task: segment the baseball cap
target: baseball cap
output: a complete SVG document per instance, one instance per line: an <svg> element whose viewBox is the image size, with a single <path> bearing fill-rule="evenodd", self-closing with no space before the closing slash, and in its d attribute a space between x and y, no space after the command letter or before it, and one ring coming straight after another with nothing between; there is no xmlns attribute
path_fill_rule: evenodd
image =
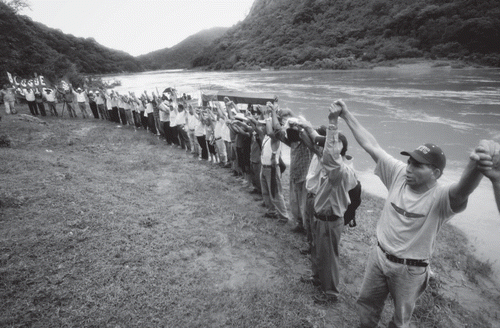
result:
<svg viewBox="0 0 500 328"><path fill-rule="evenodd" d="M443 171L446 165L446 158L444 153L441 148L435 145L430 143L423 144L418 147L413 151L410 152L404 151L400 153L405 156L409 156L415 160L420 163L429 164L434 166Z"/></svg>

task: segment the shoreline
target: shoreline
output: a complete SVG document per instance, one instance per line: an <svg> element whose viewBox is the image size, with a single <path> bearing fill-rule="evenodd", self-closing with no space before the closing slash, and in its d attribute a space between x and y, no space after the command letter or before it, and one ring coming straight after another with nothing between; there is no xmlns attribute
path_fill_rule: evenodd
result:
<svg viewBox="0 0 500 328"><path fill-rule="evenodd" d="M408 70L423 69L425 70L434 69L500 69L499 67L481 65L476 63L465 62L460 60L438 59L408 58L401 59L398 59L376 63L363 63L363 65L355 66L345 69L305 69L290 67L282 67L278 68L270 67L262 67L257 69L208 70L201 68L174 68L154 70L148 70L140 73L167 71L212 72L241 72L264 71L295 71L299 70L312 71L344 71L367 70L383 70L387 69L402 70ZM138 72L131 72L127 73L112 74L100 75L87 75L90 76L97 76L101 77L106 76L116 76L132 74L136 74Z"/></svg>

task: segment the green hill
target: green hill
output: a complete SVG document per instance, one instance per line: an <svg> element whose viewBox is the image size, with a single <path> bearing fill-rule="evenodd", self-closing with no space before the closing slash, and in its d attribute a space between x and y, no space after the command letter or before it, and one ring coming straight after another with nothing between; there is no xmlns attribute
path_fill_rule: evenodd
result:
<svg viewBox="0 0 500 328"><path fill-rule="evenodd" d="M247 18L232 28L192 61L192 66L217 70L222 69L248 69L264 67L313 69L317 68L340 69L368 65L401 58L436 58L457 59L487 65L500 67L500 2L495 0L301 0L256 0Z"/></svg>
<svg viewBox="0 0 500 328"><path fill-rule="evenodd" d="M201 53L205 47L209 46L214 40L222 36L229 28L221 27L215 27L200 32L187 38L178 44L172 47L159 50L143 55L136 57L142 64L145 68L153 70L162 69L189 68L191 65L191 61Z"/></svg>
<svg viewBox="0 0 500 328"><path fill-rule="evenodd" d="M48 27L40 23L32 21L29 17L18 15L8 6L0 1L0 59L0 68L1 76L0 81L5 81L7 77L5 71L21 76L31 76L35 73L42 74L49 78L53 78L81 73L86 74L98 74L142 71L143 67L136 58L124 52L110 49L99 44L92 38L79 38Z"/></svg>

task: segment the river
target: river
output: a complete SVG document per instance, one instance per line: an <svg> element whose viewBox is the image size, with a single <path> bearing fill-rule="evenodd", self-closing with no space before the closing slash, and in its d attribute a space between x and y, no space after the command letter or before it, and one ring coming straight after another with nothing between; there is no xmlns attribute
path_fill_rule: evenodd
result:
<svg viewBox="0 0 500 328"><path fill-rule="evenodd" d="M448 67L431 67L427 65L415 64L393 68L387 67L368 70L336 71L261 71L227 72L197 72L176 70L158 71L127 75L108 76L104 79L115 79L121 81L121 86L114 88L120 92L133 91L137 93L159 91L167 87L174 87L180 92L197 97L199 91L207 89L270 93L279 96L280 107L286 107L303 116L316 126L327 123L328 106L336 99L342 98L365 127L373 134L384 149L397 158L407 159L398 153L402 150L412 150L420 144L430 142L439 145L447 155L447 166L440 180L444 183L456 182L464 168L469 154L481 139L493 139L500 142L500 69L452 69ZM497 211L490 181L484 178L477 190L471 195L467 209L451 220L452 224L464 231L479 258L491 262L496 275L500 281L500 215ZM340 129L344 131L350 143L349 152L355 159L355 165L365 190L383 197L387 194L385 188L373 174L374 162L356 143L345 123L340 120Z"/></svg>

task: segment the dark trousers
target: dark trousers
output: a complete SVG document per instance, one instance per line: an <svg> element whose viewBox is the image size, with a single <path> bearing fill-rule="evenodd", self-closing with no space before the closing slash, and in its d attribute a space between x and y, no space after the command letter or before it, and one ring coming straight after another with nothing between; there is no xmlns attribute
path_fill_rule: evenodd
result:
<svg viewBox="0 0 500 328"><path fill-rule="evenodd" d="M127 122L126 112L125 114L125 109L123 108L119 108L119 121L121 121L121 124L125 126L125 125L129 124Z"/></svg>
<svg viewBox="0 0 500 328"><path fill-rule="evenodd" d="M39 115L37 105L35 101L27 101L31 114L35 116Z"/></svg>
<svg viewBox="0 0 500 328"><path fill-rule="evenodd" d="M43 102L38 102L36 103L38 108L41 115L42 116L46 116L46 114L45 107Z"/></svg>
<svg viewBox="0 0 500 328"><path fill-rule="evenodd" d="M48 101L47 103L49 112L53 115L58 116L57 109L56 111L56 106L55 102Z"/></svg>
<svg viewBox="0 0 500 328"><path fill-rule="evenodd" d="M202 159L208 160L208 149L206 139L204 135L202 136L198 136L197 139L201 149L202 150L201 155Z"/></svg>
<svg viewBox="0 0 500 328"><path fill-rule="evenodd" d="M148 125L149 129L153 134L157 134L157 132L155 120L154 115L153 113L149 113L147 118L148 120Z"/></svg>
<svg viewBox="0 0 500 328"><path fill-rule="evenodd" d="M172 144L170 133L170 123L169 121L165 122L166 121L162 122L161 121L162 128L161 130L163 131L162 135L166 141L168 145Z"/></svg>
<svg viewBox="0 0 500 328"><path fill-rule="evenodd" d="M61 116L62 115L63 115L65 107L67 110L70 118L71 117L77 117L77 115L73 107L72 102L66 102L66 100L63 104L63 108Z"/></svg>
<svg viewBox="0 0 500 328"><path fill-rule="evenodd" d="M102 120L103 119L107 118L107 111L104 104L98 104L97 107L99 114Z"/></svg>
<svg viewBox="0 0 500 328"><path fill-rule="evenodd" d="M182 126L177 126L178 134L181 148L184 149L191 150L191 148L188 133L184 129Z"/></svg>
<svg viewBox="0 0 500 328"><path fill-rule="evenodd" d="M99 115L97 105L95 102L89 102L89 105L93 114L94 118L98 119L99 117Z"/></svg>
<svg viewBox="0 0 500 328"><path fill-rule="evenodd" d="M141 122L141 116L139 112L134 111L133 114L135 126L136 128L140 128L142 123Z"/></svg>
<svg viewBox="0 0 500 328"><path fill-rule="evenodd" d="M208 150L210 154L215 155L216 155L215 143L211 144L210 142L207 142Z"/></svg>
<svg viewBox="0 0 500 328"><path fill-rule="evenodd" d="M112 117L112 121L116 123L120 123L120 119L118 109L118 107L112 107L112 112L111 110Z"/></svg>
<svg viewBox="0 0 500 328"><path fill-rule="evenodd" d="M170 126L171 135L173 144L178 145L180 145L179 137L178 135L178 131L176 126Z"/></svg>
<svg viewBox="0 0 500 328"><path fill-rule="evenodd" d="M144 111L141 111L140 113L141 123L143 127L143 128L147 130L148 128L148 117L143 115L145 114Z"/></svg>

